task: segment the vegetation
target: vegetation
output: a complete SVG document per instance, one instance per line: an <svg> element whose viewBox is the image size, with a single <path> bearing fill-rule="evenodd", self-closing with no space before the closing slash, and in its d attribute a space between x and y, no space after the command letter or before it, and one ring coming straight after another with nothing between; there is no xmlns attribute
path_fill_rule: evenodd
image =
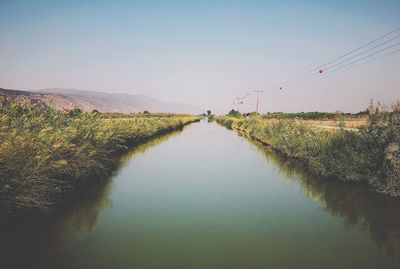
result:
<svg viewBox="0 0 400 269"><path fill-rule="evenodd" d="M272 113L268 113L265 115L263 115L264 118L269 119L292 119L315 120L334 120L340 118L352 118L354 119L366 117L368 116L368 111L366 110L362 111L355 114L338 112L334 113L324 112L308 112L290 113L276 112Z"/></svg>
<svg viewBox="0 0 400 269"><path fill-rule="evenodd" d="M314 173L327 177L334 177L344 181L359 182L366 182L376 191L396 196L400 196L400 107L397 103L390 111L380 111L378 107L369 112L368 124L360 128L358 132L341 129L337 130L321 130L302 120L284 119L267 119L263 116L239 117L226 116L216 118L217 122L229 128L233 128L246 132L252 137L272 147L287 156L303 160Z"/></svg>
<svg viewBox="0 0 400 269"><path fill-rule="evenodd" d="M400 212L400 205L398 197L394 197L388 196L384 197L378 193L373 193L366 188L355 184L348 184L344 182L336 180L318 180L318 178L302 167L301 163L295 159L285 157L272 150L268 147L260 147L260 143L254 140L250 140L269 161L273 163L286 180L295 181L300 184L303 193L307 196L319 203L323 203L325 209L333 215L345 219L346 227L357 226L369 232L372 240L378 247L386 249L387 253L392 256L400 252L400 231L399 227L400 219L400 214L393 212ZM384 224L381 223L384 219Z"/></svg>
<svg viewBox="0 0 400 269"><path fill-rule="evenodd" d="M214 119L215 115L213 114L212 114L211 110L207 110L206 112L208 113L204 113L202 114L203 118L207 118L207 121L210 122L214 121Z"/></svg>
<svg viewBox="0 0 400 269"><path fill-rule="evenodd" d="M65 192L91 179L103 178L110 170L116 162L118 155L132 145L136 144L165 132L180 128L189 123L198 120L199 117L189 116L169 115L164 117L152 116L148 113L129 117L106 117L98 112L92 113L85 113L77 109L69 111L58 111L49 107L17 103L1 97L0 102L0 203L13 210L47 211L60 201Z"/></svg>
<svg viewBox="0 0 400 269"><path fill-rule="evenodd" d="M228 113L228 116L234 117L238 118L242 116L239 111L237 111L233 109Z"/></svg>
<svg viewBox="0 0 400 269"><path fill-rule="evenodd" d="M99 114L100 118L133 118L137 117L142 118L148 117L153 118L155 117L160 118L165 118L176 117L177 115L172 113L168 113L158 112L156 113L145 110L146 111L127 114L121 113L115 113L117 112L112 113L108 112ZM188 114L187 115L181 114L180 114L180 116L192 116ZM91 112L95 114L95 111Z"/></svg>

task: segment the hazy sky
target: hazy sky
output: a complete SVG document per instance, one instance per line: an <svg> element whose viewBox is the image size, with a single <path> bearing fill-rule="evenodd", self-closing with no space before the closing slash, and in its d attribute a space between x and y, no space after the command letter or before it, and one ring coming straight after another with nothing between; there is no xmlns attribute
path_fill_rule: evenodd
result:
<svg viewBox="0 0 400 269"><path fill-rule="evenodd" d="M278 89L282 82L339 56L400 26L400 0L355 1L347 0L322 1L119 1L30 1L0 0L0 87L30 90L46 88L69 88L143 94L163 100L190 103L219 112L224 112L231 108L233 99L253 89L265 90L261 100L261 111L358 111L365 108L371 98L388 103L400 99L400 52L366 65L301 83L290 88ZM254 110L256 97L251 95L241 110Z"/></svg>

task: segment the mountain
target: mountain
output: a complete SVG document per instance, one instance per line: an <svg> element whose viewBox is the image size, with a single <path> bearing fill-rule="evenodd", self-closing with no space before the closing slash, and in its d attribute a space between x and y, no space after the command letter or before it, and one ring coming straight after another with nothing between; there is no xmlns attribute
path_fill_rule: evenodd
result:
<svg viewBox="0 0 400 269"><path fill-rule="evenodd" d="M66 109L79 108L85 111L92 111L96 109L101 112L112 112L123 113L140 112L146 110L153 112L187 113L194 114L202 113L202 109L189 104L179 103L169 103L160 101L160 100L143 95L128 94L120 93L108 93L96 91L69 89L62 89L58 88L52 89L46 89L35 91L25 91L4 89L0 88L0 95L6 95L17 100L43 103L51 105L58 109Z"/></svg>

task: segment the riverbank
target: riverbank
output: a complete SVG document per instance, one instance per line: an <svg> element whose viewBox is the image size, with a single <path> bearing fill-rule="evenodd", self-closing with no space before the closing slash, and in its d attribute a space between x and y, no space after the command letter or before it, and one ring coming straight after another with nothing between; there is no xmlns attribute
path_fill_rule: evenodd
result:
<svg viewBox="0 0 400 269"><path fill-rule="evenodd" d="M183 132L173 132L158 137L123 154L121 160L109 179L90 183L69 194L54 212L34 218L12 218L0 215L0 255L4 268L28 268L35 269L74 268L102 269L117 268L191 268L195 267L215 269L223 268L236 269L247 268L250 263L254 268L297 268L318 269L327 267L372 269L379 268L399 268L400 261L399 198L373 193L360 184L353 184L336 180L324 180L311 174L298 162L244 138L214 123L204 121L189 125Z"/></svg>
<svg viewBox="0 0 400 269"><path fill-rule="evenodd" d="M137 114L131 117L105 117L98 113L86 113L79 110L63 111L58 111L52 108L31 104L24 104L13 102L7 99L0 99L0 204L12 213L25 212L42 213L54 209L66 193L78 187L89 180L100 180L107 176L118 161L118 157L129 148L167 132L179 129L188 124L201 119L196 116L184 115L152 116L148 114L141 116Z"/></svg>
<svg viewBox="0 0 400 269"><path fill-rule="evenodd" d="M290 119L266 119L260 116L252 116L245 118L229 117L231 116L215 117L218 123L230 129L234 129L245 133L264 144L268 145L288 157L298 159L305 163L312 173L329 178L335 178L343 181L358 182L363 182L367 184L375 191L394 196L400 196L400 125L397 111L386 115L377 115L357 132L342 129L336 130L327 130L315 128L311 125L304 122Z"/></svg>

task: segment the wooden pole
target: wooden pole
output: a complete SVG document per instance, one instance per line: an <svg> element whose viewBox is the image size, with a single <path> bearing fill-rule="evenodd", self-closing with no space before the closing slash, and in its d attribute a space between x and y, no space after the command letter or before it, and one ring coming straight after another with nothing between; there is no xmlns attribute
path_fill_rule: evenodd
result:
<svg viewBox="0 0 400 269"><path fill-rule="evenodd" d="M256 113L258 113L259 105L259 95L257 95L257 100L256 109Z"/></svg>

